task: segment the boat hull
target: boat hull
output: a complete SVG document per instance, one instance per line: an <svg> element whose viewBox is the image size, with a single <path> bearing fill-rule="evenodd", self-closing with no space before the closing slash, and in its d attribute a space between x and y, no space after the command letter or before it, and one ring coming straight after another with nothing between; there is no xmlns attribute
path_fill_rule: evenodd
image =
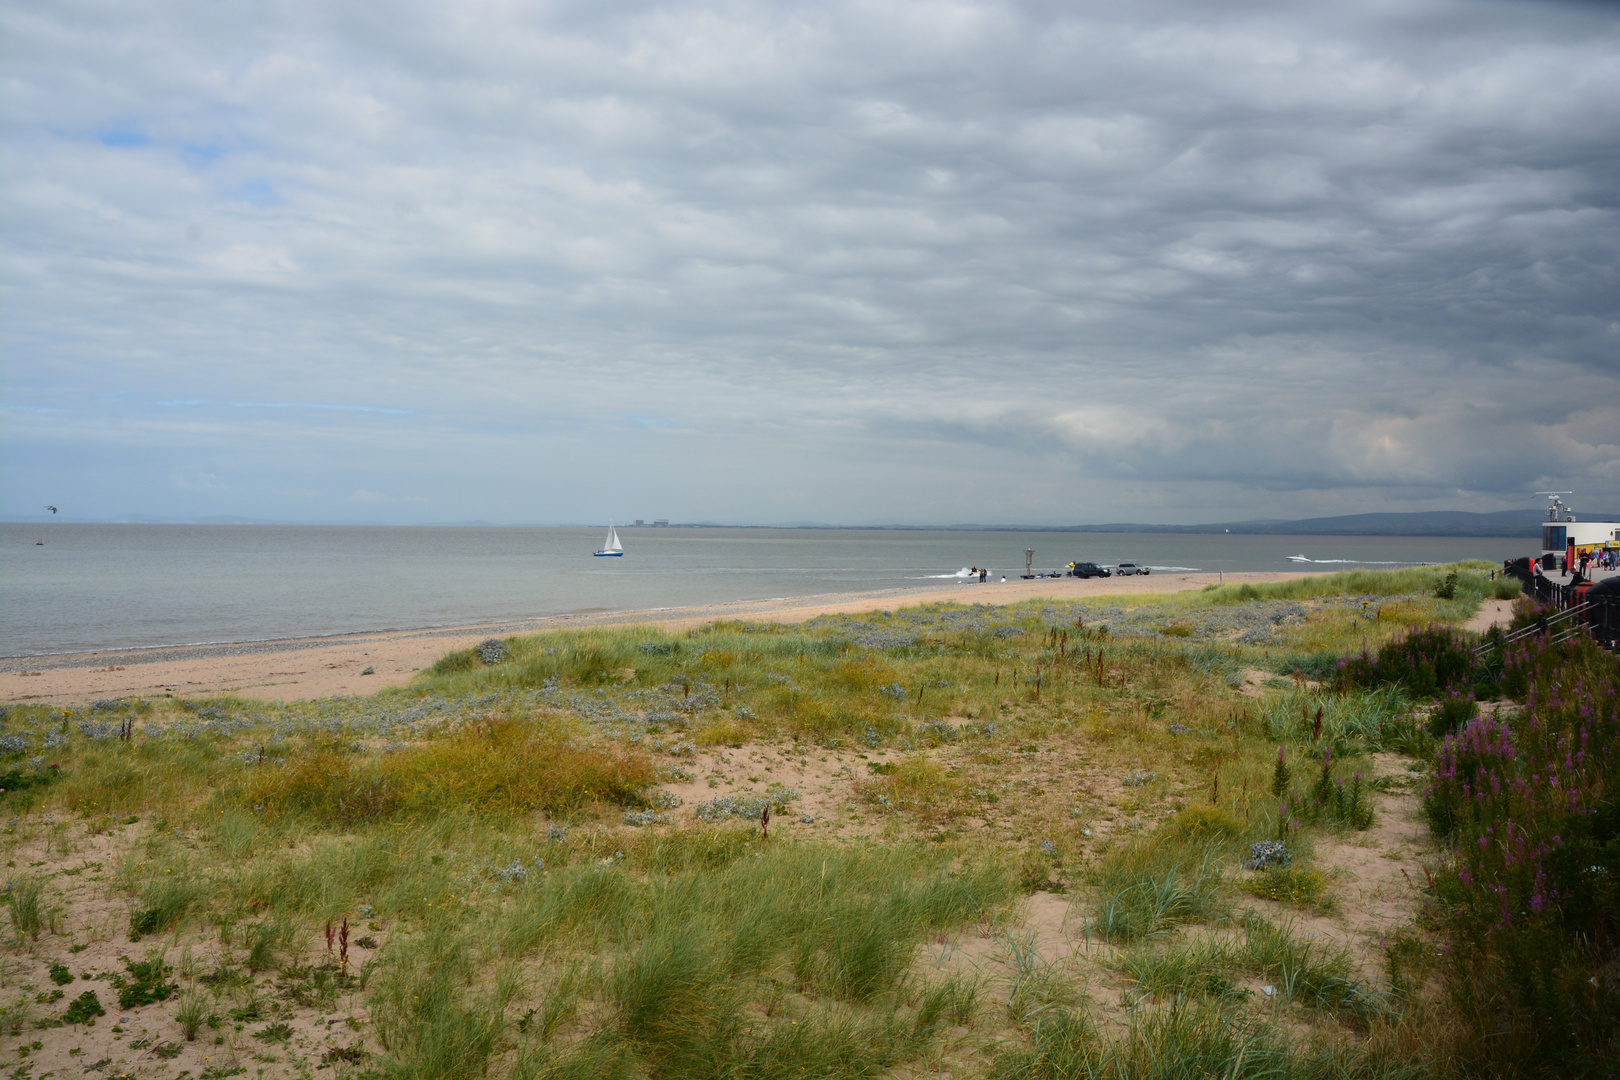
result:
<svg viewBox="0 0 1620 1080"><path fill-rule="evenodd" d="M620 551L600 551L593 553L595 557L623 557L624 552Z"/></svg>

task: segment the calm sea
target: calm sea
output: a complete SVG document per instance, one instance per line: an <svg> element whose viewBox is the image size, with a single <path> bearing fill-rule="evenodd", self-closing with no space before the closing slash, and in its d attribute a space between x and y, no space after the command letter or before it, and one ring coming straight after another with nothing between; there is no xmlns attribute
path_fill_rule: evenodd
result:
<svg viewBox="0 0 1620 1080"><path fill-rule="evenodd" d="M1036 569L1053 569L1072 560L1136 562L1158 570L1274 571L1306 568L1288 557L1302 554L1326 569L1449 561L1469 557L1499 560L1532 552L1537 539L1255 536L949 531L621 528L625 558L594 558L606 529L554 528L72 524L0 524L0 655L13 657L75 651L295 637L528 619L565 613L641 610L878 589L936 586L972 566L988 566L1012 578L1023 571L1025 548L1034 548Z"/></svg>

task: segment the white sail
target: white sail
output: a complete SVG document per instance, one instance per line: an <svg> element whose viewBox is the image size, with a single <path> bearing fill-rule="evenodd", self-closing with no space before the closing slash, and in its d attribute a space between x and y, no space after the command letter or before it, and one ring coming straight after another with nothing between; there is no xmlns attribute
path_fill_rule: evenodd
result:
<svg viewBox="0 0 1620 1080"><path fill-rule="evenodd" d="M624 552L615 528L610 522L609 532L602 548L593 554L597 556L623 556Z"/></svg>

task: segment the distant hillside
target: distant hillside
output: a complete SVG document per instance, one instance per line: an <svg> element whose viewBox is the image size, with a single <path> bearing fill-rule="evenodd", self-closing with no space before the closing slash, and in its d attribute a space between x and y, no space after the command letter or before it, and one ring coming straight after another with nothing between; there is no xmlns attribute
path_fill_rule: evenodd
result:
<svg viewBox="0 0 1620 1080"><path fill-rule="evenodd" d="M1487 513L1444 511L1357 514L1288 521L1256 520L1181 526L1170 526L1121 523L1075 527L1063 531L1096 532L1203 533L1228 532L1239 534L1434 536L1529 538L1537 536L1546 512L1534 508ZM1579 514L1584 520L1612 520L1611 515Z"/></svg>

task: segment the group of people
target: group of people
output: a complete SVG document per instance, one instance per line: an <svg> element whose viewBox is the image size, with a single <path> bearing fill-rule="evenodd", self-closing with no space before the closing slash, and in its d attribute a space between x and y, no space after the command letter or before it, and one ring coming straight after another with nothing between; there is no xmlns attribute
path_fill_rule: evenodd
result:
<svg viewBox="0 0 1620 1080"><path fill-rule="evenodd" d="M974 567L970 569L970 577L975 574L978 576L978 580L982 583L986 581L989 571L984 568Z"/></svg>
<svg viewBox="0 0 1620 1080"><path fill-rule="evenodd" d="M1579 571L1584 577L1589 569L1600 570L1615 570L1620 564L1620 549L1607 548L1580 552L1578 556Z"/></svg>
<svg viewBox="0 0 1620 1080"><path fill-rule="evenodd" d="M1575 560L1575 565L1571 566L1568 556L1560 556L1557 560L1557 569L1562 573L1574 573L1582 577L1587 577L1590 570L1611 571L1620 568L1620 549L1606 548L1578 551Z"/></svg>

